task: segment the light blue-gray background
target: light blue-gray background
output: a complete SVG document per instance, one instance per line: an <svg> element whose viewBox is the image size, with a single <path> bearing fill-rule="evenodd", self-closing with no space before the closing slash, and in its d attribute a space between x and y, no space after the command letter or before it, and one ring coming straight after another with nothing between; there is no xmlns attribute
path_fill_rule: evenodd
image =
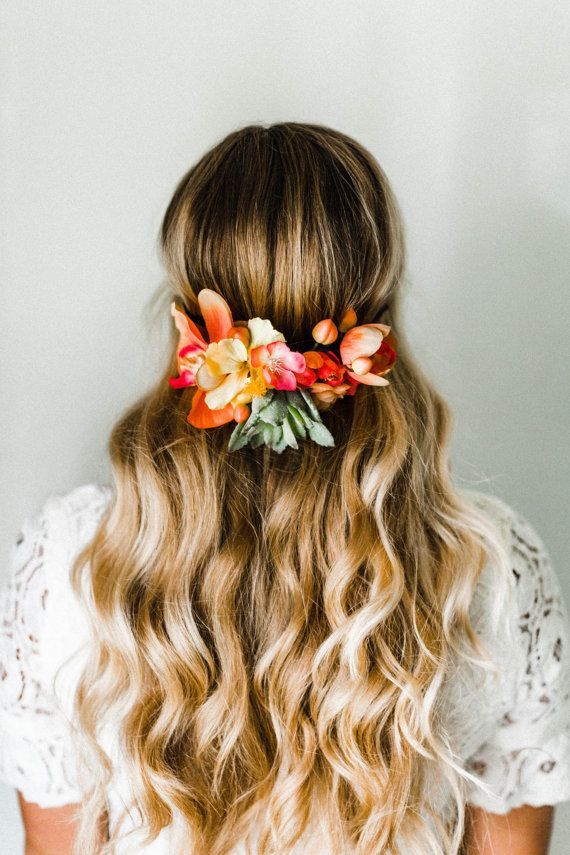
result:
<svg viewBox="0 0 570 855"><path fill-rule="evenodd" d="M179 2L87 0L4 0L1 12L1 233L2 511L0 518L3 563L22 517L37 510L44 497L89 480L106 479L105 442L119 411L146 385L162 358L168 318L151 333L144 308L161 275L155 251L158 224L177 180L200 153L233 128L254 121L302 120L326 123L353 134L374 152L391 180L402 207L408 234L409 274L406 323L418 355L456 411L454 456L457 475L505 498L534 523L549 546L569 600L568 539L570 460L567 442L570 297L568 287L570 190L568 157L570 8L566 3L523 0L426 2L269 2ZM13 793L0 787L2 852L19 853L20 830ZM558 808L553 853L563 855L570 830L570 805Z"/></svg>

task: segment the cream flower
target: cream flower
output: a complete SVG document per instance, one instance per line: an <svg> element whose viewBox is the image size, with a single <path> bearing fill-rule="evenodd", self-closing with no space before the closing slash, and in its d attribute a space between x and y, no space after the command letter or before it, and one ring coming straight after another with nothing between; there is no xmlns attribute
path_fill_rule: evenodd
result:
<svg viewBox="0 0 570 855"><path fill-rule="evenodd" d="M247 324L250 332L250 336L249 349L268 344L277 341L285 341L284 335L280 332L274 329L274 328L269 320L256 317L249 320Z"/></svg>

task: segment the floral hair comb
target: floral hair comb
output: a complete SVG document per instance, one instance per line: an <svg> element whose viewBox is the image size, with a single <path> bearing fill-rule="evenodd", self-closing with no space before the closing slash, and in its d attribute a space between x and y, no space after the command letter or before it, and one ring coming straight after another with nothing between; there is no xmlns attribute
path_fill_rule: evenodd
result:
<svg viewBox="0 0 570 855"><path fill-rule="evenodd" d="M229 439L228 450L233 451L248 445L254 448L263 444L280 453L287 447L298 448L297 439L308 437L323 446L334 446L334 438L321 420L320 413L345 395L354 395L359 384L382 386L389 385L384 375L390 371L396 361L396 340L388 325L377 323L358 325L355 310L349 307L337 326L330 318L319 321L312 329L313 348L302 352L289 349L282 333L274 329L270 321L257 317L244 321L234 321L228 303L215 291L204 288L197 295L206 330L195 323L173 301L171 311L179 336L177 351L178 376L168 378L172 388L196 387L187 421L197 428L216 427L232 421L237 423Z"/></svg>

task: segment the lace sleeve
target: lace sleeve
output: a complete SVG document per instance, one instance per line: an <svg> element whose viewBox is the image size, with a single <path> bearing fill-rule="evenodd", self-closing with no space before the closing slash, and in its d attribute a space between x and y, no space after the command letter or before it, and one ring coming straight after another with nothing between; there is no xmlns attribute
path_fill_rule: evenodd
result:
<svg viewBox="0 0 570 855"><path fill-rule="evenodd" d="M74 760L67 718L59 707L48 677L50 670L45 666L46 640L45 636L46 616L50 602L50 577L66 569L68 545L62 503L57 497L47 500L39 514L25 520L10 553L7 582L0 595L0 779L18 789L26 800L44 807L53 807L80 801L80 792L75 779Z"/></svg>
<svg viewBox="0 0 570 855"><path fill-rule="evenodd" d="M570 640L568 613L557 576L543 542L529 522L513 511L510 528L511 564L515 585L510 614L517 644L513 656L512 682L507 689L508 701L495 723L492 736L468 759L467 768L492 788L497 798L489 797L475 785L470 785L467 801L494 813L503 814L524 804L538 806L570 800Z"/></svg>

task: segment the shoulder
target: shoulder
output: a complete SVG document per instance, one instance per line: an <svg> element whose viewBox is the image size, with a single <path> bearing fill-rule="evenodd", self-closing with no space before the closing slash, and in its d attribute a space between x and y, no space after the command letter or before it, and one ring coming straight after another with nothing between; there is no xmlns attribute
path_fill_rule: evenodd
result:
<svg viewBox="0 0 570 855"><path fill-rule="evenodd" d="M5 671L5 663L12 655L26 661L30 673L55 657L56 641L64 636L66 630L77 623L77 610L70 579L70 570L74 558L93 536L111 496L111 488L94 483L86 483L64 493L49 495L37 510L23 519L11 547L8 559L7 577L0 591L0 605L2 620L0 627L0 650ZM26 691L22 687L21 698L25 699ZM3 692L5 697L7 687L4 679Z"/></svg>
<svg viewBox="0 0 570 855"><path fill-rule="evenodd" d="M85 483L64 493L48 495L37 510L23 519L11 547L8 559L7 578L2 591L4 619L3 630L22 634L24 626L29 630L28 636L36 637L48 611L53 611L57 596L70 587L69 572L73 558L94 535L98 524L111 496L111 488L93 483Z"/></svg>
<svg viewBox="0 0 570 855"><path fill-rule="evenodd" d="M64 635L77 623L77 606L71 585L70 572L73 560L82 548L92 539L111 496L111 488L94 483L85 483L64 493L48 495L36 512L23 519L11 548L8 560L7 579L2 590L2 634L4 657L7 649L27 658L31 667L42 657L44 666L56 656L57 641L61 640L65 649Z"/></svg>
<svg viewBox="0 0 570 855"><path fill-rule="evenodd" d="M22 520L9 554L7 579L0 593L0 778L18 788L28 800L46 806L56 806L77 800L79 791L74 781L74 755L69 730L70 701L81 657L77 655L86 636L86 623L71 586L70 573L73 558L92 537L111 496L111 488L87 482L67 492L48 496L36 512ZM60 692L56 691L56 674L65 673L64 663L73 660L74 666L60 684Z"/></svg>
<svg viewBox="0 0 570 855"><path fill-rule="evenodd" d="M558 573L553 564L548 546L534 524L516 508L498 497L473 490L465 490L462 495L492 523L499 536L506 553L512 591L510 599L512 616L520 630L537 623L542 619L546 627L561 623L563 630L568 619L566 606ZM493 567L486 567L482 580L482 585L493 583Z"/></svg>
<svg viewBox="0 0 570 855"><path fill-rule="evenodd" d="M570 632L567 604L547 546L534 524L518 510L497 497L466 490L463 495L493 523L505 547L510 586L498 626L498 635L484 637L503 672L501 684L490 691L485 702L485 728L481 732L481 744L473 751L467 767L493 790L492 796L473 788L469 800L494 812L503 813L522 804L551 804L570 799ZM480 585L474 596L474 614L478 617L492 607L495 584L495 568L489 565L483 572Z"/></svg>
<svg viewBox="0 0 570 855"><path fill-rule="evenodd" d="M37 582L38 577L59 576L67 570L66 562L92 538L111 495L111 488L93 483L85 483L64 493L52 494L45 499L37 511L23 519L9 556L10 583L15 581L14 574L18 575L18 582Z"/></svg>
<svg viewBox="0 0 570 855"><path fill-rule="evenodd" d="M102 514L110 499L113 490L108 486L91 482L79 485L64 493L53 493L46 498L37 512L24 519L16 544L20 548L30 537L42 540L47 544L69 552L81 547L92 537Z"/></svg>

